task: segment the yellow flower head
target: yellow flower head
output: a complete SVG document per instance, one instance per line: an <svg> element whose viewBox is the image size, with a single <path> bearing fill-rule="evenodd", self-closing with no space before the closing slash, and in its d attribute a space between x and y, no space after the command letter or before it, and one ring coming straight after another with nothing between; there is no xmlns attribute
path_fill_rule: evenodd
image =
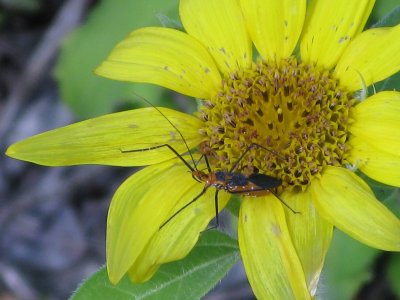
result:
<svg viewBox="0 0 400 300"><path fill-rule="evenodd" d="M283 181L276 192L256 197L243 196L240 210L238 232L241 254L250 283L257 298L306 299L314 296L334 226L367 245L390 251L400 251L400 221L376 199L370 188L349 166L383 183L400 187L400 92L380 92L360 102L356 92L397 72L400 68L400 26L362 31L375 1L317 0L307 7L306 0L269 1L265 0L181 0L179 9L185 32L173 29L153 27L136 30L118 45L95 71L99 75L118 80L153 83L202 100L195 117L167 109L160 109L174 127L157 110L150 108L114 114L86 121L30 138L10 147L7 154L13 157L47 165L68 165L91 163L129 166L151 165L128 178L115 193L110 208L107 227L107 266L110 280L116 284L126 272L135 283L148 280L161 264L184 257L194 246L200 233L214 216L214 191L210 188L202 197L170 219L178 211L201 192L204 186L193 179L187 167L167 146L146 151L135 151L167 144L183 155L187 150L175 127L181 132L190 148L198 147L196 154L207 158L213 170L234 170L245 176L265 174ZM219 207L223 209L231 195L221 190L219 194ZM283 203L301 214L294 214Z"/></svg>

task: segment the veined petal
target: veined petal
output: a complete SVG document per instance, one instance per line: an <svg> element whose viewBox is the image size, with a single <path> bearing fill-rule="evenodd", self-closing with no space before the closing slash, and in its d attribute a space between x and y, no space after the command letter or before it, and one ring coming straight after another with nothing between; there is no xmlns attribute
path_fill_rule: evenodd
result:
<svg viewBox="0 0 400 300"><path fill-rule="evenodd" d="M349 159L350 162L371 178L383 183L394 186L400 186L400 154L389 153L374 146L380 143L378 139L373 145L361 138L352 137L350 141L351 151Z"/></svg>
<svg viewBox="0 0 400 300"><path fill-rule="evenodd" d="M195 245L202 231L204 231L208 224L215 216L214 196L216 191L212 186L208 191L195 202L183 210L156 233L129 271L130 278L135 282L142 282L150 278L157 270L161 264L181 259L187 255ZM204 186L196 182L196 186L189 190L179 200L172 213L181 208L199 194ZM231 196L224 192L219 192L219 212L223 209Z"/></svg>
<svg viewBox="0 0 400 300"><path fill-rule="evenodd" d="M310 299L303 271L295 249L292 243L286 223L284 211L280 202L273 195L265 197L247 198L242 202L240 211L238 229L238 234L240 250L247 275L250 283L255 294L258 299Z"/></svg>
<svg viewBox="0 0 400 300"><path fill-rule="evenodd" d="M400 220L395 217L383 204L376 199L373 193L366 183L354 173L344 168L331 166L325 168L320 179L313 180L311 184L310 188L314 194L314 202L319 214L331 222L337 227L352 237L369 246L380 249L390 251L400 251Z"/></svg>
<svg viewBox="0 0 400 300"><path fill-rule="evenodd" d="M400 57L399 53L400 45L400 25L388 28L380 28L370 29L362 33L351 42L341 57L335 70L335 74L340 80L341 84L346 86L349 90L354 91L363 88L363 80L367 86L371 84L382 80L392 75L400 70Z"/></svg>
<svg viewBox="0 0 400 300"><path fill-rule="evenodd" d="M280 196L291 208L301 214L295 214L289 210L285 210L288 227L292 241L303 267L304 272L309 291L312 296L315 296L322 268L324 264L325 257L329 247L332 237L333 226L318 214L312 200L313 195L308 189L304 192L300 193L285 193Z"/></svg>
<svg viewBox="0 0 400 300"><path fill-rule="evenodd" d="M302 61L308 63L316 63L320 66L329 69L335 65L353 37L361 31L365 24L375 2L375 0L354 1L340 0L333 1L329 0L314 0L310 6L310 10L304 27L305 31L302 36L300 47Z"/></svg>
<svg viewBox="0 0 400 300"><path fill-rule="evenodd" d="M195 39L187 34L174 29L153 27L139 29L133 32L124 40L115 47L109 56L94 72L98 75L117 80L151 83L159 85L176 91L180 93L199 98L209 98L214 95L219 87L221 80L219 72L212 58L204 46Z"/></svg>
<svg viewBox="0 0 400 300"><path fill-rule="evenodd" d="M186 31L204 44L214 58L219 68L223 74L227 75L239 69L246 69L250 67L252 60L252 48L251 41L248 35L238 0L220 0L216 1L192 0L180 0L180 16Z"/></svg>
<svg viewBox="0 0 400 300"><path fill-rule="evenodd" d="M176 156L172 151L165 147L150 151L126 152L131 150L144 149L157 145L168 144L181 153L187 152L186 146L176 131L160 112L152 108L143 108L118 113L110 114L91 119L53 130L25 139L10 146L6 153L10 157L49 166L59 166L85 164L98 164L122 166L141 166L161 162ZM190 148L194 147L199 144L202 138L198 131L202 123L199 119L184 113L165 108L159 108L162 113L180 130Z"/></svg>
<svg viewBox="0 0 400 300"><path fill-rule="evenodd" d="M400 93L393 91L386 91L375 94L359 104L352 109L352 117L355 121L349 128L350 132L355 136L383 151L398 155L400 154Z"/></svg>
<svg viewBox="0 0 400 300"><path fill-rule="evenodd" d="M167 162L147 167L127 179L117 190L111 202L107 222L107 239L106 243L107 257L107 268L110 280L115 285L137 260L143 250L152 238L158 232L160 227L180 200L199 183L192 179L184 165L176 163L176 159Z"/></svg>
<svg viewBox="0 0 400 300"><path fill-rule="evenodd" d="M265 1L257 0L241 0L242 9L249 32L254 43L258 51L264 59L268 60L277 61L289 57L292 53L296 45L303 27L306 9L306 0Z"/></svg>

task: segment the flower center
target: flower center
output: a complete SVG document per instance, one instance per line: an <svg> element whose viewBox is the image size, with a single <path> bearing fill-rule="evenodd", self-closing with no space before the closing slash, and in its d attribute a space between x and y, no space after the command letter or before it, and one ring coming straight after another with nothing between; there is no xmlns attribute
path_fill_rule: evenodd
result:
<svg viewBox="0 0 400 300"><path fill-rule="evenodd" d="M293 57L275 64L260 62L256 64L249 70L242 70L223 80L221 89L213 99L205 100L198 116L205 122L201 132L206 137L200 148L201 152L208 157L215 169L230 170L242 154L253 144L261 145L251 147L248 153L239 163L235 171L248 175L255 172L266 174L283 180L282 188L300 192L307 187L313 176L317 176L326 165L342 165L346 162L346 154L349 149L347 142L349 119L349 110L355 102L329 71L316 66L300 63Z"/></svg>

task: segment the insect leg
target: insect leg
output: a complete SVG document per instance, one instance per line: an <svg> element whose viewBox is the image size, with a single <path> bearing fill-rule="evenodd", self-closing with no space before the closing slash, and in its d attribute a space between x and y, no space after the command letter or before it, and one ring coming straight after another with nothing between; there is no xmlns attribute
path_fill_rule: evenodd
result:
<svg viewBox="0 0 400 300"><path fill-rule="evenodd" d="M251 194L252 192L256 192L263 191L272 193L277 199L291 211L295 214L301 214L301 212L296 211L292 208L284 201L274 192L268 189L265 189L261 188L259 189L255 189L247 190L235 191L229 191L229 193L234 194L239 194L237 195L244 194Z"/></svg>
<svg viewBox="0 0 400 300"><path fill-rule="evenodd" d="M252 147L257 147L265 150L271 153L282 160L283 161L285 161L285 158L277 153L276 152L276 151L269 149L261 145L254 143L253 143L249 146Z"/></svg>
<svg viewBox="0 0 400 300"><path fill-rule="evenodd" d="M251 145L247 147L247 148L241 155L234 164L229 171L230 173L235 171L238 166L240 162L244 157L250 150L253 146L253 144L251 144Z"/></svg>
<svg viewBox="0 0 400 300"><path fill-rule="evenodd" d="M219 212L218 214L219 208L218 209L219 205L218 203L219 201L218 197L219 189L216 189L215 196L214 195L215 211L215 216L216 224L206 229L205 231L211 230L219 227Z"/></svg>
<svg viewBox="0 0 400 300"><path fill-rule="evenodd" d="M172 151L192 172L196 171L174 148L168 144L161 144L163 145L159 145L146 148L142 149L128 150L124 150L120 149L121 153L139 152L148 151L161 148L164 147L166 147Z"/></svg>
<svg viewBox="0 0 400 300"><path fill-rule="evenodd" d="M209 186L205 186L201 192L193 199L182 207L177 211L162 224L159 229L161 229L169 222L175 217L182 211L190 205L196 201L206 192Z"/></svg>
<svg viewBox="0 0 400 300"><path fill-rule="evenodd" d="M218 199L218 195L219 191L220 190L216 189L214 200L215 208L216 227L219 227L219 210L218 205L219 207Z"/></svg>
<svg viewBox="0 0 400 300"><path fill-rule="evenodd" d="M290 210L293 212L291 213L297 214L301 214L301 212L296 211L292 208L278 196L275 192L271 191L270 191L276 198Z"/></svg>
<svg viewBox="0 0 400 300"><path fill-rule="evenodd" d="M278 154L274 151L263 146L255 143L251 143L253 144L250 144L231 168L229 171L230 172L234 172L238 166L240 162L244 157L251 149L256 147L259 148L263 149L275 155L283 161L285 158Z"/></svg>

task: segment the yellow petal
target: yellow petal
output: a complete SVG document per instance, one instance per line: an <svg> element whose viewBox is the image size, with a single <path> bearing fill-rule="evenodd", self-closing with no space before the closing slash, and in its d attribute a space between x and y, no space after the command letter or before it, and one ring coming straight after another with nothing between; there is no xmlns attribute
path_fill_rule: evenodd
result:
<svg viewBox="0 0 400 300"><path fill-rule="evenodd" d="M86 164L98 164L124 166L141 166L161 162L176 156L172 151L165 147L156 150L135 152L123 152L128 150L143 149L157 145L168 144L175 148L180 154L188 151L179 135L166 118L153 108L144 108L101 116L47 132L28 138L10 146L6 153L10 157L49 166L56 166ZM202 122L196 118L180 112L164 108L160 108L164 115L180 130L188 144L191 148L199 144L202 138L198 132Z"/></svg>
<svg viewBox="0 0 400 300"><path fill-rule="evenodd" d="M318 214L312 200L312 193L308 190L301 193L285 193L280 196L291 208L301 214L295 214L289 210L285 210L288 227L293 243L303 267L307 284L311 295L315 296L322 268L324 264L325 257L329 247L332 237L333 226Z"/></svg>
<svg viewBox="0 0 400 300"><path fill-rule="evenodd" d="M400 93L393 91L384 91L376 94L370 97L352 109L352 118L356 121L350 125L349 129L353 135L360 138L364 141L383 151L398 155L400 154Z"/></svg>
<svg viewBox="0 0 400 300"><path fill-rule="evenodd" d="M368 30L362 33L351 42L341 57L335 70L335 74L340 80L341 84L347 87L350 91L354 91L363 88L363 80L367 86L371 84L382 80L392 75L400 70L400 57L399 53L400 45L400 25L389 28L377 28Z"/></svg>
<svg viewBox="0 0 400 300"><path fill-rule="evenodd" d="M246 198L241 205L238 228L239 245L245 269L250 283L255 294L258 299L310 299L302 267L291 240L286 223L284 211L280 202L273 195L265 197L251 198Z"/></svg>
<svg viewBox="0 0 400 300"><path fill-rule="evenodd" d="M267 60L278 61L291 55L296 45L301 32L302 31L306 8L306 0L288 0L280 1L270 0L266 1L258 0L241 0L241 4L246 23L252 39L258 51L263 58Z"/></svg>
<svg viewBox="0 0 400 300"><path fill-rule="evenodd" d="M372 191L364 181L352 172L344 168L330 166L325 168L320 179L313 180L310 187L315 196L313 197L318 213L341 230L361 242L372 247L389 251L400 251L400 220L395 216L380 202L375 197Z"/></svg>
<svg viewBox="0 0 400 300"><path fill-rule="evenodd" d="M300 49L302 61L308 63L316 63L320 66L329 69L335 65L353 37L361 31L365 24L374 4L374 0L355 1L339 0L314 0L309 9L309 17L306 19L305 30L301 39Z"/></svg>
<svg viewBox="0 0 400 300"><path fill-rule="evenodd" d="M199 183L193 179L185 166L181 164L174 164L175 159L164 163L151 166L144 169L138 172L126 180L117 190L111 202L107 222L107 239L106 243L107 249L107 268L110 280L112 283L116 284L135 262L153 236L158 232L160 227L180 200Z"/></svg>
<svg viewBox="0 0 400 300"><path fill-rule="evenodd" d="M379 143L379 140L373 144L371 144L363 139L354 137L350 140L351 150L349 160L354 166L358 168L364 173L377 181L390 185L400 187L400 153L396 154L386 152L374 146Z"/></svg>
<svg viewBox="0 0 400 300"><path fill-rule="evenodd" d="M152 83L174 90L180 93L199 98L209 98L214 95L219 87L221 80L218 70L211 56L201 43L192 37L177 30L165 28L150 27L137 30L133 32L124 40L115 47L109 56L95 71L96 74L113 79L126 81Z"/></svg>
<svg viewBox="0 0 400 300"><path fill-rule="evenodd" d="M180 16L185 29L189 34L195 37L205 45L215 60L219 68L223 74L227 75L237 70L249 68L252 60L252 48L250 39L247 33L243 17L238 0L221 0L215 1L193 0L180 0Z"/></svg>
<svg viewBox="0 0 400 300"><path fill-rule="evenodd" d="M161 264L181 259L187 255L195 245L202 231L204 231L211 219L215 218L215 207L214 202L215 188L210 187L208 191L195 202L183 210L157 232L142 252L140 256L131 268L128 273L131 279L135 282L142 282L150 278L155 272ZM205 185L197 183L195 187L187 191L181 198L173 211L178 210L197 196ZM219 192L219 212L223 209L231 196L224 192Z"/></svg>

